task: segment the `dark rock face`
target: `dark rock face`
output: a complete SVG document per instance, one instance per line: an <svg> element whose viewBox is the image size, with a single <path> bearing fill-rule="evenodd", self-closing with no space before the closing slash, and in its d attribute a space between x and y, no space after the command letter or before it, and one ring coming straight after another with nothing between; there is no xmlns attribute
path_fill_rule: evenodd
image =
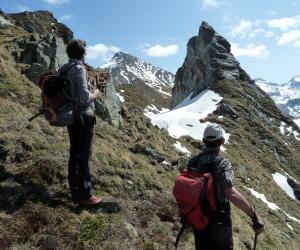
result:
<svg viewBox="0 0 300 250"><path fill-rule="evenodd" d="M300 184L295 182L293 179L289 178L288 177L287 181L289 185L293 188L294 194L298 201L300 202Z"/></svg>
<svg viewBox="0 0 300 250"><path fill-rule="evenodd" d="M175 84L171 94L173 94L171 107L174 107L178 104L191 93L195 96L205 89L211 87L218 79L241 80L247 80L251 81L250 77L240 68L239 63L232 54L230 50L230 43L205 22L203 22L200 27L198 36L192 37L189 41L187 47L187 55L183 64L178 70L175 77Z"/></svg>
<svg viewBox="0 0 300 250"><path fill-rule="evenodd" d="M55 19L52 13L47 11L43 11L29 12L25 12L13 14L9 14L10 17L15 20L15 24L22 27L27 31L30 33L36 33L41 35L53 33L56 36L63 38L64 42L66 43L70 41L73 37L73 32L65 25L57 22L57 19Z"/></svg>

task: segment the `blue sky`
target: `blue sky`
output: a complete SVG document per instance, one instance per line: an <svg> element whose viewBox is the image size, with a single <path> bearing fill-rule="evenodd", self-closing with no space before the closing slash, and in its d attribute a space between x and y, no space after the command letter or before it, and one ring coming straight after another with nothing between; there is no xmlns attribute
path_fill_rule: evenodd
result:
<svg viewBox="0 0 300 250"><path fill-rule="evenodd" d="M13 12L41 10L50 10L57 19L70 27L74 32L75 37L86 40L89 47L88 62L96 67L102 65L117 51L125 51L151 63L175 73L182 64L186 53L186 44L189 38L197 34L201 21L205 20L213 26L215 30L232 43L232 50L244 69L249 73L252 78L261 77L267 80L280 83L286 82L295 75L300 74L300 1L292 0L254 0L250 1L238 0L153 0L149 1L133 0L111 0L107 1L91 0L1 0L0 7L4 12Z"/></svg>

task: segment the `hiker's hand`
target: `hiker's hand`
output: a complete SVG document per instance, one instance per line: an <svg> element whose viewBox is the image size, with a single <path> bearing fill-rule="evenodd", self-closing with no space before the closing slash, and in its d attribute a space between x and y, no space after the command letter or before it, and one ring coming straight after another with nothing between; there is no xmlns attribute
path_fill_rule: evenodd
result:
<svg viewBox="0 0 300 250"><path fill-rule="evenodd" d="M50 124L50 125L57 121L57 115L56 113L52 108L48 107L44 109L48 110L47 111L49 116L49 119L47 119Z"/></svg>
<svg viewBox="0 0 300 250"><path fill-rule="evenodd" d="M252 227L256 234L257 235L262 234L260 233L264 232L264 223L261 217L260 217L255 211L254 216L252 219L252 223L253 223Z"/></svg>
<svg viewBox="0 0 300 250"><path fill-rule="evenodd" d="M92 99L96 100L98 98L102 96L102 94L99 89L95 89L92 94Z"/></svg>

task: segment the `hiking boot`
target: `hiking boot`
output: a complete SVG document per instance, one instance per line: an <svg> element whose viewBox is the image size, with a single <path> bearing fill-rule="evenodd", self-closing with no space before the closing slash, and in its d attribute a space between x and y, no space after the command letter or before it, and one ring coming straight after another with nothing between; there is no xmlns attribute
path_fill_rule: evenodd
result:
<svg viewBox="0 0 300 250"><path fill-rule="evenodd" d="M81 200L80 203L81 205L86 206L91 206L96 205L100 203L102 199L100 197L92 196L88 199L86 200Z"/></svg>

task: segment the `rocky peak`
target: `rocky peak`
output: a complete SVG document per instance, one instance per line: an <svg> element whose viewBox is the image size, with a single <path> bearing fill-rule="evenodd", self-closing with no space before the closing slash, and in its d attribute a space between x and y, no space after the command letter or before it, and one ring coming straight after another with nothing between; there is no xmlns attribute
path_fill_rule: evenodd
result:
<svg viewBox="0 0 300 250"><path fill-rule="evenodd" d="M73 37L73 33L67 26L63 24L58 22L51 12L47 11L40 11L30 12L26 11L20 13L8 14L11 18L15 20L15 25L20 26L30 33L36 33L40 35L51 34L55 35L55 36L63 38L65 43L69 42Z"/></svg>
<svg viewBox="0 0 300 250"><path fill-rule="evenodd" d="M290 85L290 87L295 89L296 90L300 90L300 75L296 75L298 76L294 76L289 82L288 85Z"/></svg>
<svg viewBox="0 0 300 250"><path fill-rule="evenodd" d="M231 45L226 39L219 34L206 22L202 22L201 26L200 26L198 35L191 38L188 43L187 48L187 55L183 64L178 70L175 77L175 84L173 91L172 107L176 106L180 102L192 92L194 97L203 90L212 86L217 79L242 80L252 81L248 75L241 68L238 61L235 59L230 50Z"/></svg>
<svg viewBox="0 0 300 250"><path fill-rule="evenodd" d="M152 87L160 92L165 91L170 95L171 89L173 85L174 81L174 76L172 73L158 67L154 66L150 63L142 60L134 56L127 53L121 52L117 52L110 61L100 67L103 69L108 69L113 80L115 85L121 85L126 84L133 85L137 82L141 81Z"/></svg>
<svg viewBox="0 0 300 250"><path fill-rule="evenodd" d="M281 84L276 83L272 83L262 79L255 79L255 83L269 95L274 101L280 110L285 113L290 115L295 118L294 120L300 128L300 120L299 122L300 114L300 92L299 94L300 86L300 75L293 77L289 82Z"/></svg>

